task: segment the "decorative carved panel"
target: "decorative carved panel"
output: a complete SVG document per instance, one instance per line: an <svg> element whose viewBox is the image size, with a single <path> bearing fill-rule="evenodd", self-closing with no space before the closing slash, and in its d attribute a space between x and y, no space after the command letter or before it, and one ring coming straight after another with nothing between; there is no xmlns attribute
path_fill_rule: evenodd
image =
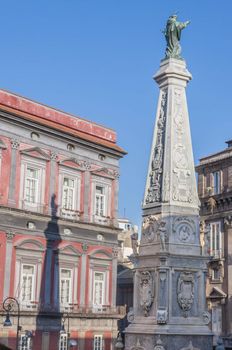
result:
<svg viewBox="0 0 232 350"><path fill-rule="evenodd" d="M176 236L179 241L183 243L197 243L196 240L196 225L193 219L192 219L188 217L177 217L174 222L173 231L176 232Z"/></svg>
<svg viewBox="0 0 232 350"><path fill-rule="evenodd" d="M161 93L161 97L160 110L158 118L157 125L156 143L153 151L152 158L151 167L149 177L150 175L150 183L147 194L146 199L146 204L151 203L160 202L161 200L162 179L163 163L164 147L165 127L166 123L167 103L167 90L163 90Z"/></svg>
<svg viewBox="0 0 232 350"><path fill-rule="evenodd" d="M153 279L151 273L148 271L141 271L140 274L140 306L142 307L144 315L145 316L147 317L152 305L154 296L154 292Z"/></svg>
<svg viewBox="0 0 232 350"><path fill-rule="evenodd" d="M200 350L200 349L193 346L192 341L190 341L188 345L188 346L182 348L179 350Z"/></svg>
<svg viewBox="0 0 232 350"><path fill-rule="evenodd" d="M194 301L194 276L192 273L188 272L182 272L179 277L177 285L177 297L178 303L180 307L185 313L184 315L187 316L186 312L190 310Z"/></svg>

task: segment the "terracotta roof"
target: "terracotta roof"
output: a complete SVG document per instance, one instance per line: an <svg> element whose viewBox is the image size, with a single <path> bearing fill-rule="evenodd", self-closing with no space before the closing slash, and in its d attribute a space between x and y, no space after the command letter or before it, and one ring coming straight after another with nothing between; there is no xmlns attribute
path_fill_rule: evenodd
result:
<svg viewBox="0 0 232 350"><path fill-rule="evenodd" d="M110 129L87 120L80 118L44 105L4 90L0 90L0 110L13 114L22 118L51 128L79 138L111 149L126 155L124 150L116 144L116 132Z"/></svg>

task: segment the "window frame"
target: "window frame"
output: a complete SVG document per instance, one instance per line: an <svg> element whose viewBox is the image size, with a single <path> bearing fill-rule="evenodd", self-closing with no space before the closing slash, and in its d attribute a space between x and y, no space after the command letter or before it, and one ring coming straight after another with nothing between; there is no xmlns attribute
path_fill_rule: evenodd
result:
<svg viewBox="0 0 232 350"><path fill-rule="evenodd" d="M19 349L22 350L31 350L32 348L32 341L31 337L29 337L24 333L25 334L21 334L20 337L20 344ZM23 338L26 337L27 342L26 346L22 346L24 345L23 342Z"/></svg>
<svg viewBox="0 0 232 350"><path fill-rule="evenodd" d="M112 199L112 179L101 177L96 175L92 175L91 184L91 213L92 221L95 221L101 223L107 223L108 219L112 218L111 217ZM105 198L104 203L104 216L102 216L96 215L96 188L101 186L104 190L104 194Z"/></svg>
<svg viewBox="0 0 232 350"><path fill-rule="evenodd" d="M70 306L78 303L78 291L80 287L79 282L79 266L80 262L81 252L72 246L68 244L67 246L60 248L55 252L55 256L54 261L55 259L54 272L54 280L53 289L54 303L55 307L59 309L59 311L66 311L66 312L70 311ZM60 303L60 269L68 269L72 271L71 294L71 301L69 305Z"/></svg>
<svg viewBox="0 0 232 350"><path fill-rule="evenodd" d="M67 267L61 266L59 272L59 291L60 305L63 306L69 306L72 302L72 297L73 281L73 269L69 267ZM69 298L68 302L62 302L61 297L61 280L62 282L61 272L62 270L66 270L70 271L70 273L71 277L69 279L70 283L69 290L69 294L68 298Z"/></svg>
<svg viewBox="0 0 232 350"><path fill-rule="evenodd" d="M34 264L26 263L22 263L21 268L21 273L20 290L20 297L21 303L27 305L25 304L31 303L35 301L35 291L36 271L36 266ZM31 296L30 300L28 299L23 300L22 298L23 286L24 278L24 266L26 266L33 267L32 282L32 287ZM28 275L26 274L25 274L26 277Z"/></svg>
<svg viewBox="0 0 232 350"><path fill-rule="evenodd" d="M93 306L99 308L97 307L101 307L105 305L106 295L106 272L104 271L98 270L94 270L93 273ZM102 298L101 296L102 302L98 304L96 303L95 302L95 298L96 284L100 282L97 280L95 280L95 275L97 274L101 274L103 275L103 279L101 283L101 280L100 283L102 286Z"/></svg>
<svg viewBox="0 0 232 350"><path fill-rule="evenodd" d="M101 312L112 304L112 295L110 295L110 285L112 282L111 276L110 272L112 268L113 260L112 256L106 252L102 250L95 250L89 257L89 281L88 286L89 284L88 293L88 305L92 307L94 312ZM95 306L93 302L94 300L93 295L94 297L94 272L101 272L105 273L105 283L103 307L101 306Z"/></svg>
<svg viewBox="0 0 232 350"><path fill-rule="evenodd" d="M59 350L68 350L68 333L64 332L60 332L59 341ZM65 343L63 344L62 345L62 340L63 342L65 339ZM64 337L64 340L63 339Z"/></svg>
<svg viewBox="0 0 232 350"><path fill-rule="evenodd" d="M44 203L45 199L45 188L46 182L45 184L46 176L46 160L39 159L28 156L23 155L21 159L21 163L20 182L19 208L32 211L39 212L43 212ZM27 169L30 168L34 169L38 171L38 176L37 197L37 202L33 203L26 200L26 179Z"/></svg>
<svg viewBox="0 0 232 350"><path fill-rule="evenodd" d="M22 309L25 310L36 310L39 302L41 289L42 267L43 258L44 252L44 247L39 241L32 239L26 239L20 243L20 241L15 245L16 251L15 273L14 286L14 294L19 301ZM35 265L34 290L34 299L30 302L22 303L20 298L21 296L21 287L22 265ZM27 247L29 243L32 247Z"/></svg>
<svg viewBox="0 0 232 350"><path fill-rule="evenodd" d="M215 221L210 223L210 255L216 258L221 258L222 256L222 226L221 221Z"/></svg>
<svg viewBox="0 0 232 350"><path fill-rule="evenodd" d="M94 215L97 217L106 217L106 188L104 185L100 186L101 185L96 184L95 189L94 207ZM99 193L97 192L97 188L101 188L103 193ZM99 202L98 205L98 211L97 208L97 202ZM102 210L102 214L101 216L101 212ZM102 207L104 208L101 208Z"/></svg>
<svg viewBox="0 0 232 350"><path fill-rule="evenodd" d="M79 215L81 206L81 190L82 172L81 172L77 169L71 169L62 165L60 165L59 170L59 196L60 212L60 216L64 216L63 217L72 219L75 214ZM73 200L73 207L72 209L68 209L63 207L63 203L64 183L64 179L66 178L70 179L74 181Z"/></svg>
<svg viewBox="0 0 232 350"><path fill-rule="evenodd" d="M102 334L96 334L95 336L94 334L94 340L93 338L94 347L93 345L94 350L103 350L104 348L104 339ZM99 339L100 341L100 346L98 343L97 345L95 341Z"/></svg>
<svg viewBox="0 0 232 350"><path fill-rule="evenodd" d="M221 170L217 170L217 171L212 172L212 181L213 187L212 185L213 190L213 194L216 195L221 193L222 191L222 174ZM217 180L215 180L215 177L217 174L218 176ZM217 182L217 184L214 183Z"/></svg>

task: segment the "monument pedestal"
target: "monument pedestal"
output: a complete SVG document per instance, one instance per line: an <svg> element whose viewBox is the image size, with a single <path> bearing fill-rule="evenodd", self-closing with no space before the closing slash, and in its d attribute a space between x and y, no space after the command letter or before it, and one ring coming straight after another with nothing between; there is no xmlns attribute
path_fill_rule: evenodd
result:
<svg viewBox="0 0 232 350"><path fill-rule="evenodd" d="M154 78L159 85L160 89L155 126L143 205L143 223L141 241L135 270L134 285L134 319L126 330L125 345L125 350L212 350L212 335L209 329L210 317L206 306L205 281L207 270L208 256L202 254L200 243L199 224L199 201L197 192L186 96L185 89L191 77L184 60L171 58L162 61L158 72Z"/></svg>

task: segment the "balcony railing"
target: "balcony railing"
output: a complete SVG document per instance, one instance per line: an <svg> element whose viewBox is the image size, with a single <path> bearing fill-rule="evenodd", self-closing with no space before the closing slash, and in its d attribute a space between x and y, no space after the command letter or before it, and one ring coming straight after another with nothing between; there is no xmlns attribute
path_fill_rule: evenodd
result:
<svg viewBox="0 0 232 350"><path fill-rule="evenodd" d="M32 203L25 200L21 200L20 203L20 208L26 211L34 212L42 214L45 214L47 210L47 206L45 204L39 203Z"/></svg>
<svg viewBox="0 0 232 350"><path fill-rule="evenodd" d="M215 250L210 250L210 256L214 259L221 259L223 258L223 254L222 249L219 249Z"/></svg>
<svg viewBox="0 0 232 350"><path fill-rule="evenodd" d="M62 208L60 208L60 217L66 219L70 220L79 221L81 216L81 212L79 211L73 210Z"/></svg>
<svg viewBox="0 0 232 350"><path fill-rule="evenodd" d="M85 315L90 316L95 314L102 315L120 315L122 316L126 314L126 306L117 306L113 307L108 305L83 306L76 304L55 305L36 302L30 301L32 302L22 302L24 303L19 302L20 306L20 311L28 313L38 313L42 312L47 313L67 313L79 315ZM0 310L2 310L1 306Z"/></svg>
<svg viewBox="0 0 232 350"><path fill-rule="evenodd" d="M112 221L110 217L102 216L92 215L92 222L99 224L105 225L109 225L113 222Z"/></svg>

